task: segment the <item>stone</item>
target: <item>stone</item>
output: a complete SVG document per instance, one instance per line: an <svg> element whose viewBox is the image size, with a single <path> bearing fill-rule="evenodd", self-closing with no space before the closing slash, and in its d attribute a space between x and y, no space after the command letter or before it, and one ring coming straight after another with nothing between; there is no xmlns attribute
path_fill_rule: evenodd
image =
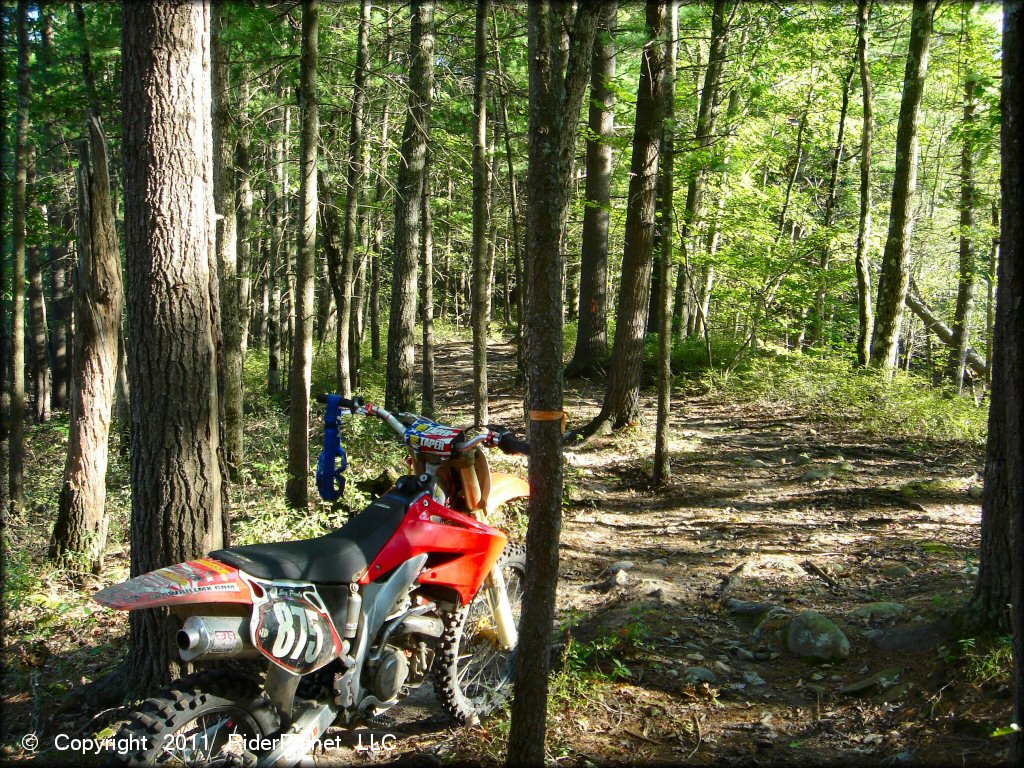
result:
<svg viewBox="0 0 1024 768"><path fill-rule="evenodd" d="M610 592L616 588L624 586L628 581L628 573L624 570L619 570L614 573L609 575L601 582L593 584L587 585L581 588L586 591L596 591L606 593Z"/></svg>
<svg viewBox="0 0 1024 768"><path fill-rule="evenodd" d="M655 558L652 562L653 564L664 567L668 565L667 559L663 558Z"/></svg>
<svg viewBox="0 0 1024 768"><path fill-rule="evenodd" d="M802 611L794 616L788 628L787 646L790 652L797 656L811 661L826 662L838 661L847 658L850 654L850 644L846 636L834 623L824 616L814 611Z"/></svg>
<svg viewBox="0 0 1024 768"><path fill-rule="evenodd" d="M802 453L792 462L792 466L798 467L809 464L813 461L806 453Z"/></svg>
<svg viewBox="0 0 1024 768"><path fill-rule="evenodd" d="M622 571L626 571L635 568L635 563L632 561L617 561L605 570L605 573L609 575L614 575Z"/></svg>
<svg viewBox="0 0 1024 768"><path fill-rule="evenodd" d="M683 671L682 675L685 682L695 684L700 682L715 683L718 679L717 675L709 669L702 667L686 667Z"/></svg>
<svg viewBox="0 0 1024 768"><path fill-rule="evenodd" d="M868 620L882 618L888 618L900 615L906 612L906 606L900 603L883 601L868 603L853 609L847 614L851 617Z"/></svg>
<svg viewBox="0 0 1024 768"><path fill-rule="evenodd" d="M844 685L839 688L839 692L850 694L857 694L866 692L876 687L887 688L898 682L903 670L901 667L890 667L854 682Z"/></svg>
<svg viewBox="0 0 1024 768"><path fill-rule="evenodd" d="M733 670L724 662L719 660L714 663L714 668L717 673L726 675L731 674Z"/></svg>
<svg viewBox="0 0 1024 768"><path fill-rule="evenodd" d="M914 571L905 565L896 565L885 568L883 572L884 576L890 579L897 579L911 577Z"/></svg>
<svg viewBox="0 0 1024 768"><path fill-rule="evenodd" d="M832 478L834 474L834 469L830 466L826 467L822 467L809 470L800 475L798 479L803 482L822 481Z"/></svg>
<svg viewBox="0 0 1024 768"><path fill-rule="evenodd" d="M919 654L934 650L948 640L951 630L948 622L929 622L907 627L895 627L886 629L872 630L865 633L865 637L874 645L884 651L889 652L911 654Z"/></svg>
<svg viewBox="0 0 1024 768"><path fill-rule="evenodd" d="M755 672L744 672L742 675L742 680L749 685L758 686L766 685L766 681L759 675Z"/></svg>
<svg viewBox="0 0 1024 768"><path fill-rule="evenodd" d="M855 466L851 463L847 461L843 461L843 462L839 464L839 469L846 472L850 472L855 471Z"/></svg>

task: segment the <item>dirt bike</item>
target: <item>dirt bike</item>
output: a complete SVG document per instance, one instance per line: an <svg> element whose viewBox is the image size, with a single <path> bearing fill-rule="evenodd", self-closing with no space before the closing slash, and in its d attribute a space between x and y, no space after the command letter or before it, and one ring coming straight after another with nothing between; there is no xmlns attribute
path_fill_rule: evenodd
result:
<svg viewBox="0 0 1024 768"><path fill-rule="evenodd" d="M339 529L314 539L242 546L214 551L204 558L163 568L100 591L95 601L118 610L166 607L184 621L176 639L182 661L208 666L145 701L121 729L114 743L130 747L114 757L122 764L248 765L281 766L299 762L332 725L387 724L383 713L432 676L442 707L459 722L471 723L501 705L508 697L515 658L525 570L525 552L501 531L476 518L530 492L527 482L515 476L490 471L484 447L527 455L530 446L503 427L489 427L474 435L411 413L394 414L360 398L320 395L317 400L326 404L324 448L316 470L319 495L332 502L343 492L346 461L340 430L341 417L357 414L379 418L400 436L408 448L410 473ZM266 674L235 662L248 659L265 660Z"/></svg>

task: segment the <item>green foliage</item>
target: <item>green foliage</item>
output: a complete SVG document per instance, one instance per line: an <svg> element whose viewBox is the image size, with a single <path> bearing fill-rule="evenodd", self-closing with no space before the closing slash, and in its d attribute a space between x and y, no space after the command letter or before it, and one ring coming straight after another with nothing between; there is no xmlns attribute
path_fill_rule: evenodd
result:
<svg viewBox="0 0 1024 768"><path fill-rule="evenodd" d="M940 441L949 440L981 444L987 434L987 409L976 405L970 399L937 390L917 374L896 371L891 381L876 369L856 369L842 359L806 355L775 350L749 355L732 373L720 368L699 370L689 379L706 391L757 402L765 405L786 404L832 422L855 425L869 434ZM727 357L716 352L716 359Z"/></svg>
<svg viewBox="0 0 1024 768"><path fill-rule="evenodd" d="M997 686L1010 684L1013 671L1013 656L1012 637L1001 635L993 637L964 638L959 641L959 659L962 663L965 674L972 683L979 686Z"/></svg>

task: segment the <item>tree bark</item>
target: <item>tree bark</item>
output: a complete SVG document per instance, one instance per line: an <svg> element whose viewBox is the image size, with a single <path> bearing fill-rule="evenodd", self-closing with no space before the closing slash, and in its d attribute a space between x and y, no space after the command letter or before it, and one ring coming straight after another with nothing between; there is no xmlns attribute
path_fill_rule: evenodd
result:
<svg viewBox="0 0 1024 768"><path fill-rule="evenodd" d="M429 172L431 154L428 150L425 171L423 175L423 221L422 244L423 279L422 334L422 414L431 419L435 412L434 352L433 259L433 236L431 206L431 188Z"/></svg>
<svg viewBox="0 0 1024 768"><path fill-rule="evenodd" d="M897 131L896 152L888 233L882 262L870 361L872 365L891 372L895 364L900 329L909 281L910 242L913 223L913 202L917 173L919 116L927 72L929 48L936 0L914 0L909 44L900 112Z"/></svg>
<svg viewBox="0 0 1024 768"><path fill-rule="evenodd" d="M371 339L371 356L374 361L379 360L381 356L380 331L380 305L381 263L384 253L383 241L384 223L384 212L389 158L390 154L389 138L390 118L390 106L387 91L382 96L381 136L380 165L375 186L374 199L375 208L374 222L373 250L370 263L370 304L369 308ZM386 24L384 45L385 51L385 66L389 67L392 60L392 26L390 5L386 0L385 5Z"/></svg>
<svg viewBox="0 0 1024 768"><path fill-rule="evenodd" d="M861 79L863 112L861 138L860 189L860 202L855 262L856 266L858 301L858 334L857 347L858 365L864 367L868 365L871 357L871 343L874 326L874 318L869 259L872 196L871 169L873 134L873 98L868 56L870 33L870 0L858 0L858 18L857 25L858 37L857 56Z"/></svg>
<svg viewBox="0 0 1024 768"><path fill-rule="evenodd" d="M506 765L513 766L542 765L545 756L546 708L551 635L558 570L563 476L560 420L563 406L562 368L563 334L561 307L563 254L559 246L563 206L567 205L572 154L583 96L589 77L589 66L600 7L597 3L581 3L576 12L564 75L558 65L550 22L555 15L549 2L542 0L529 4L529 154L525 277L532 288L528 295L526 336L528 408L531 450L529 462L530 497L528 506L527 557L524 604L521 619Z"/></svg>
<svg viewBox="0 0 1024 768"><path fill-rule="evenodd" d="M10 440L9 479L11 516L17 516L23 501L25 384L25 305L27 182L29 155L29 113L31 97L31 82L29 60L28 11L30 3L25 0L18 0L16 28L18 59L17 113L15 123L15 174L13 190L12 289L10 419Z"/></svg>
<svg viewBox="0 0 1024 768"><path fill-rule="evenodd" d="M714 126L717 115L718 95L728 56L728 41L737 4L729 12L728 7L730 0L715 0L712 13L711 38L708 54L708 60L700 96L694 142L698 151L706 150L714 141ZM684 311L689 308L693 291L689 289L688 283L693 275L694 261L690 256L692 236L701 214L703 188L706 168L702 167L690 173L680 236L680 244L683 250L683 260L675 290L675 300L674 327L691 336L697 331L692 310L684 323Z"/></svg>
<svg viewBox="0 0 1024 768"><path fill-rule="evenodd" d="M43 283L41 248L36 242L26 248L28 286L27 297L29 314L28 321L28 358L31 387L32 419L37 424L46 423L50 419L51 381L49 361L47 316ZM29 160L27 187L29 208L37 204L35 157L33 151ZM47 206L41 205L38 210L43 220L47 219Z"/></svg>
<svg viewBox="0 0 1024 768"><path fill-rule="evenodd" d="M499 102L501 106L503 133L510 202L510 225L512 232L515 272L516 336L517 366L520 372L525 372L525 289L522 272L522 255L520 227L520 213L518 193L512 150L507 103L506 87L504 83L502 61L498 39L496 18L492 15L492 23L493 43ZM449 220L451 212L451 181L449 177ZM447 231L449 239L451 227L449 223Z"/></svg>
<svg viewBox="0 0 1024 768"><path fill-rule="evenodd" d="M1024 542L1024 481L1019 470L1024 463L1024 162L1024 100L1022 96L1022 48L1024 44L1024 9L1018 2L1004 5L1002 69L1001 190L1002 211L992 366L992 380L982 513L980 564L974 593L962 617L972 630L992 629L1012 633L1014 656L1014 722L1021 723L1024 711L1024 557L1021 550ZM1024 739L1018 730L1012 737L1009 765L1019 764L1024 754Z"/></svg>
<svg viewBox="0 0 1024 768"><path fill-rule="evenodd" d="M254 265L252 255L252 248L250 228L254 201L250 176L251 171L250 162L249 141L247 136L240 136L235 145L235 162L237 177L236 216L237 238L237 270L239 277L239 311L236 320L238 324L240 338L239 345L241 358L243 365L248 349ZM244 404L244 390L242 394Z"/></svg>
<svg viewBox="0 0 1024 768"><path fill-rule="evenodd" d="M974 174L975 111L979 87L976 74L965 58L965 67L960 178L959 245L959 271L957 299L952 327L953 339L946 371L960 394L963 390L966 361L970 338L969 329L974 307L976 260L973 229L975 225L974 208L976 189ZM972 47L971 18L975 8L975 4L966 4L962 7L964 30L961 43L970 53Z"/></svg>
<svg viewBox="0 0 1024 768"><path fill-rule="evenodd" d="M661 141L667 106L664 82L666 69L664 40L665 8L663 4L647 2L647 35L641 59L626 218L622 277L617 306L615 336L607 386L601 413L579 433L587 437L608 424L615 430L639 419L639 393L649 296L655 228L655 204Z"/></svg>
<svg viewBox="0 0 1024 768"><path fill-rule="evenodd" d="M365 85L369 54L368 40L372 6L370 0L363 0L361 5L356 64L354 76L348 147L348 158L346 180L346 200L343 221L340 264L335 266L337 277L331 281L335 288L335 302L337 309L337 341L336 362L339 393L348 398L352 392L352 382L349 341L352 305L359 194L363 181L364 138L366 91Z"/></svg>
<svg viewBox="0 0 1024 768"><path fill-rule="evenodd" d="M592 376L600 371L607 356L607 305L608 237L610 218L610 196L613 149L611 141L614 133L615 80L617 49L616 43L618 0L611 0L603 4L599 28L593 47L591 67L591 84L586 163L586 179L580 275L579 321L574 355L566 370L568 376Z"/></svg>
<svg viewBox="0 0 1024 768"><path fill-rule="evenodd" d="M223 32L228 20L228 6L226 0L213 0L212 9L211 87L213 100L213 174L214 200L217 216L216 245L223 358L225 366L222 372L225 419L225 447L230 474L233 479L238 479L243 460L242 348L240 314L237 227L235 208L236 186L230 96L230 64Z"/></svg>
<svg viewBox="0 0 1024 768"><path fill-rule="evenodd" d="M487 152L487 130L488 126L487 105L487 42L486 25L490 4L488 0L479 0L476 7L474 86L474 137L472 161L473 179L472 254L473 283L472 288L471 322L473 337L473 381L474 423L481 426L488 423L487 341L488 318L486 309L489 298L489 275L487 251L487 239L490 215L489 196L491 178Z"/></svg>
<svg viewBox="0 0 1024 768"><path fill-rule="evenodd" d="M48 556L66 566L77 566L97 574L102 571L108 519L105 510L108 441L117 371L119 333L123 303L123 289L118 241L111 203L105 138L97 116L91 116L88 122L88 142L83 142L77 178L79 206L78 262L74 295L76 323L69 443L58 515Z"/></svg>
<svg viewBox="0 0 1024 768"><path fill-rule="evenodd" d="M69 209L69 197L57 189L63 172L60 162L48 158L44 163L44 175L54 178L50 203L43 206L48 238L46 249L46 264L50 277L50 290L47 311L48 339L46 343L50 370L50 404L56 411L68 408L70 320L69 265L68 253L73 219ZM40 19L42 26L40 38L41 43L38 64L44 87L56 78L52 20L50 7L40 6ZM49 124L41 132L42 141L51 147L55 147L61 139ZM44 89L42 99L51 99L52 92Z"/></svg>
<svg viewBox="0 0 1024 768"><path fill-rule="evenodd" d="M669 1L668 37L666 41L666 69L663 86L666 106L661 149L658 200L660 219L658 237L658 248L660 253L657 310L658 352L658 396L653 481L656 486L665 485L671 474L668 436L671 407L671 353L672 349L671 326L671 267L673 259L674 198L674 109L676 68L678 45L678 4L673 0Z"/></svg>
<svg viewBox="0 0 1024 768"><path fill-rule="evenodd" d="M835 147L830 167L830 175L825 207L824 222L829 238L824 245L820 254L818 282L807 342L811 344L818 344L822 340L826 315L826 305L828 282L828 274L831 264L832 249L831 232L836 223L837 211L837 197L840 168L843 160L846 116L848 111L850 91L855 71L852 66L843 82L843 87L840 114Z"/></svg>
<svg viewBox="0 0 1024 768"><path fill-rule="evenodd" d="M8 293L6 259L0 256L0 525L6 525L9 519L11 492L10 474L11 388L11 340L8 334L8 318L7 297ZM0 232L7 231L8 226L13 223L8 220L7 195L8 177L0 168ZM6 51L7 35L7 25L0 19L0 51ZM7 83L7 55L0 56L0 83ZM8 130L0 130L0 158L6 157ZM6 88L0 87L0 114L7 115ZM4 3L0 3L0 16L5 12Z"/></svg>
<svg viewBox="0 0 1024 768"><path fill-rule="evenodd" d="M319 137L319 110L317 80L319 38L318 34L319 0L302 0L302 36L300 74L300 170L299 215L300 227L295 285L293 296L295 323L289 380L290 390L288 479L286 485L286 496L291 509L305 510L308 505L309 440L309 419L315 313L316 222L318 207L317 164ZM347 343L347 333L342 338L342 347ZM342 321L339 304L339 326Z"/></svg>
<svg viewBox="0 0 1024 768"><path fill-rule="evenodd" d="M1024 60L1020 54L1024 45L1024 7L1019 3L1006 3L1004 8L1002 72L1001 187L1002 198L1001 255L999 266L995 348L992 358L993 377L982 528L982 568L987 576L995 570L1010 570L1012 585L1009 596L1013 607L1011 625L1014 661L1014 723L1024 723L1024 551L1024 482L1020 470L1024 463L1024 161ZM1024 729L1019 729L1012 736L1009 764L1020 764L1024 759ZM1001 547L1008 539L1013 542L1009 561L986 557L985 545ZM980 571L977 594L990 601L1007 595L988 589ZM1009 518L1009 537L996 520L985 520L985 511ZM990 489L989 472L994 476ZM994 536L1002 540L998 543L992 542Z"/></svg>
<svg viewBox="0 0 1024 768"><path fill-rule="evenodd" d="M395 209L394 270L388 332L385 407L392 411L410 410L413 405L414 332L417 298L417 266L420 254L423 176L426 171L426 154L429 137L434 61L434 3L430 0L412 0L412 34L409 52L410 67L408 108L402 143L402 162L399 169Z"/></svg>
<svg viewBox="0 0 1024 768"><path fill-rule="evenodd" d="M912 283L908 289L906 304L911 310L921 318L927 331L934 334L939 341L948 346L952 347L955 341L953 331L943 323L939 316L932 311L917 294ZM965 352L965 365L980 376L987 377L988 367L986 360L973 349L968 348Z"/></svg>
<svg viewBox="0 0 1024 768"><path fill-rule="evenodd" d="M192 558L226 545L229 539L221 401L217 386L220 341L212 177L210 65L210 4L191 1L159 3L122 3L123 119L127 293L130 334L128 364L132 395L132 454L131 576ZM179 667L173 633L178 625L163 608L131 612L130 688L140 692L166 682Z"/></svg>
<svg viewBox="0 0 1024 768"><path fill-rule="evenodd" d="M286 270L282 268L286 222L285 207L285 149L287 136L286 132L279 135L268 158L272 166L267 173L267 208L270 213L270 247L268 276L269 290L269 299L267 319L268 367L268 390L271 395L280 395L281 391L281 287ZM277 98L284 98L283 76L279 74L277 86ZM283 120L287 112L287 107L281 107L276 111Z"/></svg>

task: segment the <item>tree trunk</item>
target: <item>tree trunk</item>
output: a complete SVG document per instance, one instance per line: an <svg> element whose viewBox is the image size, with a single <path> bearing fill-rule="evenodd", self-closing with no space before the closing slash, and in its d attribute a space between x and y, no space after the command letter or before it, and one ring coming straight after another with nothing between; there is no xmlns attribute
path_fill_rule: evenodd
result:
<svg viewBox="0 0 1024 768"><path fill-rule="evenodd" d="M558 573L563 477L561 444L563 340L561 316L562 250L558 248L563 206L567 206L572 152L583 98L589 76L589 65L600 6L595 3L581 3L576 12L566 72L557 67L550 22L554 15L549 1L541 0L528 5L529 80L529 152L525 275L532 288L528 294L526 343L531 452L529 462L530 497L528 506L527 557L524 599L514 677L515 693L511 710L511 723L506 764L510 766L543 765L545 755L546 709L552 628Z"/></svg>
<svg viewBox="0 0 1024 768"><path fill-rule="evenodd" d="M109 434L118 362L118 344L123 298L120 252L111 203L105 137L97 117L91 116L88 122L89 141L82 144L78 181L79 216L78 259L74 296L76 324L69 443L58 515L48 555L64 565L85 569L97 574L102 570L108 520L104 507Z"/></svg>
<svg viewBox="0 0 1024 768"><path fill-rule="evenodd" d="M728 40L737 6L734 4L731 12L726 11L730 0L715 0L712 13L711 38L703 86L701 90L695 133L696 151L706 150L713 141L714 124L717 116L718 95L728 56ZM702 195L707 164L691 172L688 182L687 194L680 234L680 244L683 250L683 262L675 291L676 309L674 323L689 336L695 335L697 329L692 304L692 282L696 265L691 255L691 240L701 214Z"/></svg>
<svg viewBox="0 0 1024 768"><path fill-rule="evenodd" d="M237 320L240 337L239 345L241 360L243 364L248 350L254 264L252 257L252 248L250 226L254 201L250 176L250 158L248 137L242 135L235 144L235 163L237 175L236 222L237 230L237 272L239 276L239 310Z"/></svg>
<svg viewBox="0 0 1024 768"><path fill-rule="evenodd" d="M28 11L30 3L25 0L18 0L16 29L18 57L17 111L15 125L15 177L14 182L12 256L12 288L10 422L10 450L9 469L10 511L13 518L19 513L23 500L25 382L25 306L27 182L29 154L29 113L31 97L31 82L29 60Z"/></svg>
<svg viewBox="0 0 1024 768"><path fill-rule="evenodd" d="M908 289L906 303L909 308L922 319L927 330L935 335L943 344L952 347L954 343L953 331L947 326L940 319L924 302L918 295L912 282ZM965 352L965 365L980 376L987 377L988 367L985 360L975 350L968 348Z"/></svg>
<svg viewBox="0 0 1024 768"><path fill-rule="evenodd" d="M610 217L610 195L613 149L611 142L614 126L617 14L618 0L612 0L603 4L598 33L594 42L591 67L591 86L586 163L586 179L580 276L579 322L573 359L565 372L570 376L592 376L600 371L607 356L607 303L608 237Z"/></svg>
<svg viewBox="0 0 1024 768"><path fill-rule="evenodd" d="M950 352L946 371L960 394L963 389L967 353L970 339L969 330L974 304L976 261L973 233L975 224L974 205L976 194L974 175L975 110L979 87L975 71L969 66L965 66L960 184L960 199L959 274L957 300L952 328L953 336L953 347ZM972 46L971 17L976 7L972 4L962 6L964 32L961 44L970 52Z"/></svg>
<svg viewBox="0 0 1024 768"><path fill-rule="evenodd" d="M269 288L269 298L267 319L268 367L268 390L271 395L281 395L281 288L285 271L282 267L283 244L286 222L284 213L285 189L285 151L286 135L281 133L275 143L273 152L268 154L268 161L272 164L267 173L267 209L270 213L270 246L268 280ZM283 83L279 75L277 94L279 98L283 97ZM278 110L282 118L287 108Z"/></svg>
<svg viewBox="0 0 1024 768"><path fill-rule="evenodd" d="M69 243L73 221L67 196L57 191L57 180L64 172L59 163L51 159L44 162L44 174L55 178L50 204L44 206L48 237L46 262L50 276L50 292L47 313L48 336L47 347L51 375L50 396L52 409L63 410L68 407L70 321L69 264ZM40 6L40 19L42 23L39 63L40 74L45 83L53 82L56 75L51 10L46 6ZM42 140L52 148L59 140L49 124L42 129ZM42 99L50 98L51 93L43 93Z"/></svg>
<svg viewBox="0 0 1024 768"><path fill-rule="evenodd" d="M649 2L647 6L647 37L641 59L626 219L622 277L617 306L615 338L607 386L601 413L581 431L581 435L590 435L610 423L613 429L618 429L639 419L639 392L648 306L655 228L655 208L661 140L667 106L664 82L666 68L664 39L665 5Z"/></svg>
<svg viewBox="0 0 1024 768"><path fill-rule="evenodd" d="M855 261L856 267L858 299L858 339L857 344L858 366L867 366L871 357L871 342L874 325L874 319L869 260L872 197L871 170L873 131L873 105L872 86L868 58L870 11L871 0L858 0L858 39L857 56L861 78L863 113L861 138L860 203Z"/></svg>
<svg viewBox="0 0 1024 768"><path fill-rule="evenodd" d="M384 213L388 167L390 152L389 140L390 112L388 95L385 91L382 100L380 164L375 185L374 202L375 203L373 249L370 265L370 304L369 308L371 339L371 356L374 361L379 360L381 356L380 331L380 307L381 263L384 253L383 243ZM392 60L392 28L390 5L385 2L386 24L384 45L385 49L385 65L389 67Z"/></svg>
<svg viewBox="0 0 1024 768"><path fill-rule="evenodd" d="M27 263L28 289L27 295L29 312L28 333L28 360L30 373L32 412L33 421L37 424L46 423L50 419L51 383L49 360L47 318L43 280L41 250L38 244L34 243L26 249ZM35 158L34 152L29 161L27 188L30 208L36 204L37 195L36 190ZM43 204L39 209L43 221L47 219L47 207Z"/></svg>
<svg viewBox="0 0 1024 768"><path fill-rule="evenodd" d="M995 314L995 285L999 248L999 203L992 203L991 222L997 233L993 236L989 254L989 267L987 281L986 334L985 338L987 355L991 361L994 334ZM991 384L991 365L989 365L986 380Z"/></svg>
<svg viewBox="0 0 1024 768"><path fill-rule="evenodd" d="M914 0L909 45L897 132L896 155L888 233L882 262L870 361L872 365L892 372L897 352L899 333L909 282L910 241L913 222L913 201L917 173L919 114L924 91L933 18L936 0Z"/></svg>
<svg viewBox="0 0 1024 768"><path fill-rule="evenodd" d="M213 0L212 13L211 87L213 102L213 173L214 201L217 215L216 248L224 369L220 373L223 379L223 396L225 416L225 447L230 474L233 479L238 479L243 460L242 358L239 290L238 251L235 206L235 187L234 142L231 137L230 66L226 44L221 36L227 24L228 8L226 0Z"/></svg>
<svg viewBox="0 0 1024 768"><path fill-rule="evenodd" d="M474 137L472 163L473 173L473 212L472 243L473 275L471 321L473 337L473 379L474 423L482 426L488 422L487 340L488 321L486 308L489 297L489 276L487 252L487 237L491 212L488 198L491 180L487 154L487 43L486 24L490 5L488 0L479 0L476 7L474 91Z"/></svg>
<svg viewBox="0 0 1024 768"><path fill-rule="evenodd" d="M1024 9L1018 2L1004 5L1002 72L1001 188L1003 212L1001 234L1002 253L999 265L995 348L992 367L993 371L982 524L982 563L976 595L992 606L1001 597L1005 607L1007 594L991 588L1000 584L984 581L997 571L1012 572L1010 597L1013 607L1011 625L1014 661L1014 723L1024 723L1024 546L1024 480L1019 469L1024 465L1024 161L1024 62L1020 53L1024 45ZM1009 764L1020 764L1024 758L1024 729L1018 729L1012 736ZM997 557L1008 541L1013 542L1008 560ZM998 527L999 518L1009 518L1009 527ZM986 512L997 519L985 520Z"/></svg>
<svg viewBox="0 0 1024 768"><path fill-rule="evenodd" d="M1015 698L1014 722L1020 723L1024 712L1024 617L1020 608L1024 605L1024 559L1020 550L1024 539L1024 479L1019 472L1024 460L1024 306L1024 162L1024 101L1021 97L1022 58L1021 49L1024 45L1024 11L1018 3L1004 6L1002 74L1001 187L1002 214L996 300L995 334L992 356L992 378L982 513L980 564L974 593L962 616L972 631L991 629L1013 634ZM1024 749L1019 730L1013 737L1010 764L1019 764Z"/></svg>
<svg viewBox="0 0 1024 768"><path fill-rule="evenodd" d="M402 143L402 162L399 169L395 209L394 268L388 333L385 408L392 411L410 410L413 406L414 330L417 299L417 265L420 255L423 176L426 171L426 156L430 125L431 95L433 86L434 4L431 0L412 0L412 34L409 53L410 67L408 108Z"/></svg>
<svg viewBox="0 0 1024 768"><path fill-rule="evenodd" d="M8 334L7 285L6 259L0 256L0 526L5 526L9 519L10 505L10 432L11 428L10 417L11 406L10 385L11 340ZM7 202L7 174L0 169L0 232L7 231L9 224ZM0 83L7 83L7 55L0 56ZM0 131L0 158L7 157L7 130ZM0 87L0 114L7 116L6 88ZM0 51L6 51L7 36L5 23L0 23ZM0 15L5 10L0 4Z"/></svg>
<svg viewBox="0 0 1024 768"><path fill-rule="evenodd" d="M830 173L824 217L826 230L830 233L835 226L837 214L837 199L839 172L843 159L846 118L849 104L849 96L855 70L851 66L843 83L843 88L839 121L835 146L830 168ZM818 282L807 342L812 345L820 343L822 339L826 314L826 303L828 283L828 274L831 262L832 248L830 239L824 245L820 254Z"/></svg>
<svg viewBox="0 0 1024 768"><path fill-rule="evenodd" d="M335 288L335 302L337 309L337 344L336 361L339 393L348 398L351 394L352 388L349 343L352 304L359 195L363 179L364 134L366 93L365 83L369 54L368 38L372 7L370 0L363 0L361 4L357 56L354 78L348 147L348 157L346 181L346 200L343 223L341 249L341 262L335 268L338 276L331 281Z"/></svg>
<svg viewBox="0 0 1024 768"><path fill-rule="evenodd" d="M653 479L655 486L666 484L671 474L668 437L671 406L671 352L672 348L671 327L671 265L673 260L674 196L674 111L676 66L678 46L678 5L674 1L669 3L668 38L666 42L666 69L664 80L665 115L662 139L658 196L659 200L660 226L658 234L658 249L660 253L657 309L658 353L658 398Z"/></svg>
<svg viewBox="0 0 1024 768"><path fill-rule="evenodd" d="M295 326L289 379L290 391L289 459L286 492L288 504L293 509L305 510L308 505L309 440L309 419L315 313L314 285L316 260L316 220L318 208L317 165L319 137L319 112L317 80L319 0L302 0L302 40L300 74L300 178L299 211L300 230L294 298ZM339 326L342 321L339 304Z"/></svg>
<svg viewBox="0 0 1024 768"><path fill-rule="evenodd" d="M422 347L423 362L422 367L422 414L431 419L435 413L434 390L434 336L433 319L434 315L433 300L433 237L431 207L431 187L429 175L429 167L431 155L428 151L423 179L422 205L423 210L422 255L423 268Z"/></svg>
<svg viewBox="0 0 1024 768"><path fill-rule="evenodd" d="M514 167L507 103L506 89L504 84L502 62L498 41L497 24L492 13L492 28L496 75L498 83L499 102L501 106L504 144L510 201L510 223L512 234L516 278L515 282L516 300L516 326L517 366L520 372L525 372L525 304L524 300L525 288L522 273L522 250L521 245L519 199ZM451 181L449 177L449 220L451 216ZM451 227L449 223L448 232L449 240ZM450 244L447 250L450 254Z"/></svg>
<svg viewBox="0 0 1024 768"><path fill-rule="evenodd" d="M123 123L126 259L130 334L128 364L132 393L132 457L131 576L192 558L229 543L221 399L216 385L220 342L213 192L207 180L212 178L211 103L209 69L210 11L208 2L122 3ZM131 612L130 688L141 692L166 682L179 668L174 634L180 623L161 608Z"/></svg>

